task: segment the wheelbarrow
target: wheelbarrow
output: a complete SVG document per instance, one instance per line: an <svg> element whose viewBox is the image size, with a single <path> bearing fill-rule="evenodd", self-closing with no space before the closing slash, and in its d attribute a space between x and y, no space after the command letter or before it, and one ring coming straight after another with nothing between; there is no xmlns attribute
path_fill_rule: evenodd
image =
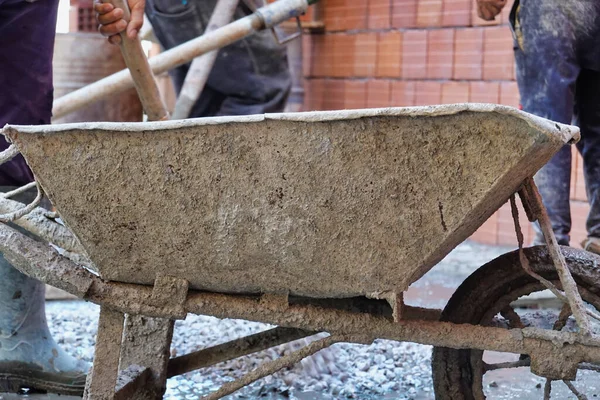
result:
<svg viewBox="0 0 600 400"><path fill-rule="evenodd" d="M441 106L246 116L138 123L92 123L43 126L6 126L2 132L15 145L0 156L0 161L21 152L35 174L40 197L45 193L70 231L53 226L62 247L84 253L86 261L77 263L6 225L0 225L0 250L15 267L31 276L101 306L94 365L87 382L86 399L161 398L167 378L321 332L330 334L299 350L265 364L204 398L218 399L338 342L369 343L378 338L434 345L433 374L437 399L484 399L483 374L503 367L527 367L547 380L544 397L550 398L551 381L561 380L580 398L584 397L573 383L579 370L600 370L600 339L596 322L600 308L600 258L588 252L558 246L532 176L564 145L578 140L578 128L548 121L508 107L480 103ZM402 294L507 201L511 203L520 250L497 257L465 280L443 310L406 306ZM266 322L279 327L170 360L169 351L174 322L190 313ZM550 325L517 313L512 305L519 297L549 289L563 305ZM517 193L530 220L539 222L548 245L524 249L517 208ZM55 218L35 209L35 203L1 218L25 226L37 218ZM521 355L514 363L488 364L483 360L483 351L500 351ZM165 119L161 105L151 93L153 113L156 119Z"/></svg>

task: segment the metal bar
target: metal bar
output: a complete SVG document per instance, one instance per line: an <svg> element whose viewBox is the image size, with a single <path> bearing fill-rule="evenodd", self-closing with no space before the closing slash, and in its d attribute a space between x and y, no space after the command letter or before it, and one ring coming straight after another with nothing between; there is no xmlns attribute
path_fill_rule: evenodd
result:
<svg viewBox="0 0 600 400"><path fill-rule="evenodd" d="M188 71L176 102L172 117L172 119L181 119L188 118L191 110L198 99L204 87L215 62L219 50L214 50L194 59ZM230 22L238 5L239 0L218 0L215 7L206 29L205 34L214 30L220 28Z"/></svg>
<svg viewBox="0 0 600 400"><path fill-rule="evenodd" d="M120 371L118 378L116 389L115 400L145 400L147 396L143 392L152 378L151 369L138 366L131 366L124 370Z"/></svg>
<svg viewBox="0 0 600 400"><path fill-rule="evenodd" d="M151 370L151 378L144 389L145 400L161 400L166 389L167 369L170 356L170 349L173 333L174 321L169 319L155 318L128 314L126 319L124 341L121 351L120 368L125 369L133 365L138 365Z"/></svg>
<svg viewBox="0 0 600 400"><path fill-rule="evenodd" d="M19 154L19 150L17 148L14 144L11 144L7 149L1 152L0 153L0 164L2 164L12 159L13 158L18 154Z"/></svg>
<svg viewBox="0 0 600 400"><path fill-rule="evenodd" d="M337 342L345 340L341 337L334 336L330 336L325 338L318 340L299 350L287 355L272 361L263 363L259 367L235 381L224 384L220 389L201 399L202 400L217 400L242 388L259 379L272 374L282 369L293 365L305 358Z"/></svg>
<svg viewBox="0 0 600 400"><path fill-rule="evenodd" d="M124 322L124 315L119 312L103 306L100 311L96 344L93 368L87 379L84 396L84 400L113 400L115 397L115 390L117 382L120 352Z"/></svg>
<svg viewBox="0 0 600 400"><path fill-rule="evenodd" d="M565 293L574 316L577 321L582 334L588 336L592 335L589 319L587 315L583 301L580 295L575 282L566 264L564 257L561 252L552 228L551 222L544 206L540 195L532 178L529 178L525 183L525 190L528 192L529 198L539 209L538 220L548 247L549 253L557 271Z"/></svg>
<svg viewBox="0 0 600 400"><path fill-rule="evenodd" d="M239 296L209 293L191 292L188 297L186 309L192 313L215 316L219 318L250 319L280 326L298 327L309 330L367 336L373 339L380 338L462 349L471 349L488 350L521 354L540 353L541 348L555 357L562 352L568 353L580 361L596 363L600 358L600 336L584 337L575 333L551 331L536 328L506 329L445 322L423 321L414 321L410 320L395 322L391 319L368 314L326 309L310 306L290 306L285 312L273 312L260 306L256 299ZM561 342L566 344L560 348L552 344Z"/></svg>
<svg viewBox="0 0 600 400"><path fill-rule="evenodd" d="M168 366L167 375L168 378L179 375L198 369L214 365L221 362L233 359L257 352L285 343L300 339L315 334L315 332L306 331L301 329L277 327L263 332L241 338L209 348L171 359Z"/></svg>

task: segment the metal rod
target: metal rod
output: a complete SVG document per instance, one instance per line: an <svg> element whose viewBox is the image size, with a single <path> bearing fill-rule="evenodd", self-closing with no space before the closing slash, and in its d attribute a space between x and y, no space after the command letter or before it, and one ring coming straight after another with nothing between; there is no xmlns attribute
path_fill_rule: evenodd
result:
<svg viewBox="0 0 600 400"><path fill-rule="evenodd" d="M546 241L551 258L557 271L569 304L582 334L588 336L592 334L589 319L585 310L585 306L577 288L576 284L566 264L564 257L561 252L552 228L551 222L544 206L540 195L532 178L529 178L526 182L527 189L531 196L531 200L536 204L539 209L538 220Z"/></svg>
<svg viewBox="0 0 600 400"><path fill-rule="evenodd" d="M201 398L201 400L217 400L242 388L257 380L270 375L282 369L293 365L305 358L316 353L321 350L333 344L345 340L341 337L334 336L331 336L318 340L299 350L272 361L263 363L259 367L235 381L224 384L218 391L214 392L207 396Z"/></svg>
<svg viewBox="0 0 600 400"><path fill-rule="evenodd" d="M181 119L188 118L191 110L203 90L217 57L218 50L213 50L193 60L187 73L173 111L172 119ZM238 5L239 0L218 0L215 7L206 29L205 34L214 30L220 28L230 22Z"/></svg>
<svg viewBox="0 0 600 400"><path fill-rule="evenodd" d="M282 344L303 338L315 334L315 332L306 331L301 329L277 327L266 331L234 340L209 348L171 359L168 366L167 377L169 378L202 368L208 367L224 361L230 360L267 349Z"/></svg>
<svg viewBox="0 0 600 400"><path fill-rule="evenodd" d="M19 154L19 150L17 148L14 144L11 144L7 149L1 152L0 153L0 164L2 164L8 161L13 158L18 154Z"/></svg>
<svg viewBox="0 0 600 400"><path fill-rule="evenodd" d="M119 369L119 363L120 351L124 322L124 316L122 313L115 311L103 306L100 311L93 368L87 379L84 396L84 400L112 400L115 396L115 391Z"/></svg>

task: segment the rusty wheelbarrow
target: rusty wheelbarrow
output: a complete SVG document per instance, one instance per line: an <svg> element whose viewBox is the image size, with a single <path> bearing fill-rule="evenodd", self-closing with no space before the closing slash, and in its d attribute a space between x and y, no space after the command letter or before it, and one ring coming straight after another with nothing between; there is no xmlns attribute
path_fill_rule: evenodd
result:
<svg viewBox="0 0 600 400"><path fill-rule="evenodd" d="M88 379L87 398L160 398L166 378L320 332L331 334L293 353L266 364L206 397L217 399L337 342L369 343L377 338L434 345L433 371L436 399L484 399L483 374L497 368L526 367L549 381L561 380L580 395L573 382L579 369L600 370L600 341L597 320L600 307L600 258L583 251L558 246L532 177L564 144L577 140L579 130L502 106L479 104L229 117L145 123L95 123L42 126L6 126L3 132L28 161L40 185L92 261L86 269L5 225L0 225L0 250L21 271L102 306L93 372ZM480 268L460 286L443 311L405 306L402 293L482 224L492 213L509 200L516 215L517 193L530 220L539 222L549 245L524 249L501 256ZM258 334L170 360L168 352L174 321L189 313L267 322L279 327ZM516 312L511 305L517 298L550 288L564 305L552 315L550 326ZM517 361L500 364L484 363L483 351L501 351L519 355ZM515 215L517 237L523 242Z"/></svg>

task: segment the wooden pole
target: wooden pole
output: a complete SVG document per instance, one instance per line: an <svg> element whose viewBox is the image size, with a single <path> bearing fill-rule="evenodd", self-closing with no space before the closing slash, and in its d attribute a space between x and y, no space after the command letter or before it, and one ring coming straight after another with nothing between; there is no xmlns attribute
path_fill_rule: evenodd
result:
<svg viewBox="0 0 600 400"><path fill-rule="evenodd" d="M215 62L218 53L218 49L202 55L194 59L186 75L183 85L176 102L175 108L173 112L172 119L184 119L189 117L192 108L198 99L206 83ZM230 22L238 4L238 0L218 0L206 29L205 34L214 30L220 28Z"/></svg>
<svg viewBox="0 0 600 400"><path fill-rule="evenodd" d="M126 65L130 72L135 87L144 109L150 121L167 120L169 116L164 103L161 98L155 79L147 58L144 52L139 38L132 39L127 36L126 32L122 32L120 45L122 54ZM131 16L129 8L125 0L101 0L105 3L110 3L116 8L120 8L124 11L123 19L129 23Z"/></svg>

